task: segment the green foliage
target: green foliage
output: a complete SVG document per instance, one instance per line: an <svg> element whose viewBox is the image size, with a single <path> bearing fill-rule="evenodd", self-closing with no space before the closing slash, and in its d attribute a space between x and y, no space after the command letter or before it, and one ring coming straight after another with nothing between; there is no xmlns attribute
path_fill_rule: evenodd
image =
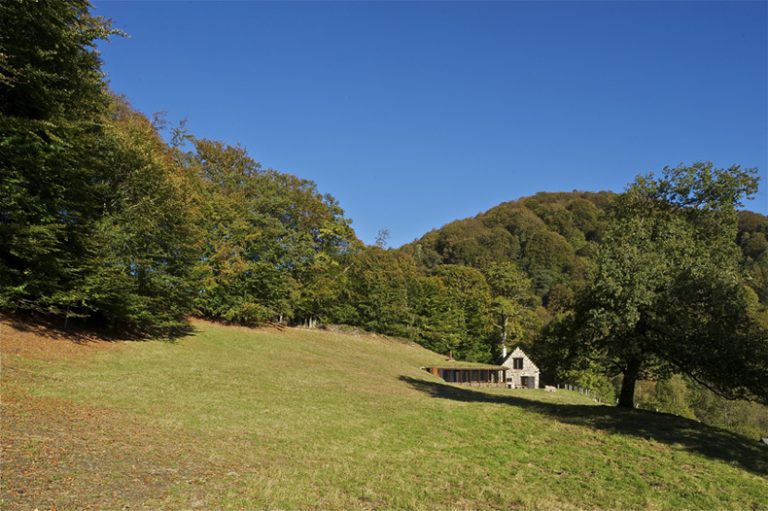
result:
<svg viewBox="0 0 768 511"><path fill-rule="evenodd" d="M742 265L747 284L757 293L760 301L764 306L768 306L768 217L755 213L741 210L738 215L739 228L738 243L744 255Z"/></svg>
<svg viewBox="0 0 768 511"><path fill-rule="evenodd" d="M674 374L672 377L658 381L643 381L638 383L636 398L638 408L673 414L698 420L704 423L732 431L757 440L768 435L768 406L755 402L727 399L686 377Z"/></svg>
<svg viewBox="0 0 768 511"><path fill-rule="evenodd" d="M500 205L474 218L455 222L427 234L419 240L399 250L413 257L426 274L430 268L439 268L443 265L457 265L470 266L481 270L492 290L490 321L496 325L488 342L492 351L509 337L530 346L543 327L550 321L553 314L571 307L575 289L583 285L590 259L595 257L598 244L606 227L606 209L614 198L614 193L545 193Z"/></svg>
<svg viewBox="0 0 768 511"><path fill-rule="evenodd" d="M442 265L431 272L422 272L412 256L404 251L385 250L375 246L369 247L353 257L348 280L349 292L346 298L351 305L351 314L336 319L374 331L414 339L423 345L444 354L451 353L458 358L476 361L491 361L493 354L493 344L489 336L491 329L491 298L489 288L482 273L473 268L457 265Z"/></svg>
<svg viewBox="0 0 768 511"><path fill-rule="evenodd" d="M114 33L107 22L89 15L87 2L24 2L11 0L0 5L0 23L5 29L0 45L2 79L0 83L0 232L4 241L0 247L0 308L30 310L60 316L97 316L113 326L144 330L179 326L189 301L188 271L194 256L194 239L187 225L187 206L167 158L166 148L147 120L107 93L94 41Z"/></svg>
<svg viewBox="0 0 768 511"><path fill-rule="evenodd" d="M731 400L723 398L705 387L689 381L688 386L688 393L690 401L690 407L693 411L697 419L705 423L733 431L754 439L758 439L768 436L768 406L759 403L740 400Z"/></svg>
<svg viewBox="0 0 768 511"><path fill-rule="evenodd" d="M616 402L616 390L612 378L608 377L595 363L594 365L584 370L568 370L564 371L559 375L559 379L570 384L592 392L598 399L601 403L612 404Z"/></svg>
<svg viewBox="0 0 768 511"><path fill-rule="evenodd" d="M270 321L327 319L330 309L340 298L341 261L358 243L341 208L332 196L319 194L314 183L269 169L264 171L243 149L208 140L193 139L195 152L184 158L190 173L199 179L200 230L203 234L203 252L197 268L203 282L196 300L196 308L201 315L229 321L254 324Z"/></svg>
<svg viewBox="0 0 768 511"><path fill-rule="evenodd" d="M457 355L461 358L472 361L489 361L492 357L493 348L489 345L488 340L491 330L490 312L491 302L490 290L482 273L474 268L457 265L440 265L434 273L444 285L451 303L451 309L456 312L458 322L456 334L462 339Z"/></svg>
<svg viewBox="0 0 768 511"><path fill-rule="evenodd" d="M109 102L101 77L99 55L94 49L94 40L107 37L110 32L108 24L90 16L85 1L61 2L27 2L13 0L0 4L0 25L4 28L0 41L0 195L0 283L0 305L4 308L26 308L55 312L72 299L69 292L84 270L81 261L85 254L90 225L99 215L107 187L103 175L110 170L95 157L110 145L101 121Z"/></svg>
<svg viewBox="0 0 768 511"><path fill-rule="evenodd" d="M643 382L638 386L636 398L638 407L677 415L688 418L695 418L695 414L690 405L691 401L689 389L684 379L679 375L673 375L669 378L655 382Z"/></svg>
<svg viewBox="0 0 768 511"><path fill-rule="evenodd" d="M566 365L579 365L577 359L598 360L606 372L625 375L619 404L632 407L635 381L639 378L663 378L673 372L682 372L730 397L750 397L768 401L768 374L768 336L755 320L739 276L738 267L740 254L736 245L736 218L734 209L740 197L755 191L754 171L737 168L714 169L711 164L696 164L690 167L666 168L661 178L640 177L615 204L611 223L604 236L590 284L579 295L573 312L562 316L551 337L552 358L559 358Z"/></svg>
<svg viewBox="0 0 768 511"><path fill-rule="evenodd" d="M413 280L409 289L414 322L411 329L408 333L409 337L416 340L422 345L434 351L444 354L453 354L461 359L464 355L464 342L466 338L466 332L464 328L465 315L457 305L455 297L442 278L436 275L420 275Z"/></svg>
<svg viewBox="0 0 768 511"><path fill-rule="evenodd" d="M518 268L514 263L508 262L494 263L485 268L484 273L490 287L493 297L491 307L495 320L495 325L500 333L500 342L502 346L508 346L508 338L512 338L512 344L522 339L525 334L525 321L536 302L532 293L532 283Z"/></svg>
<svg viewBox="0 0 768 511"><path fill-rule="evenodd" d="M191 221L193 204L188 194L188 183L169 157L169 151L149 121L120 100L115 98L109 129L114 144L112 153L101 154L111 170L108 199L88 241L88 255L84 262L89 271L84 274L83 282L74 288L75 294L83 297L81 304L112 325L138 330L171 329L183 326L194 292L193 266L198 257L197 240L198 232Z"/></svg>
<svg viewBox="0 0 768 511"><path fill-rule="evenodd" d="M77 123L90 120L104 111L107 103L100 65L100 57L96 49L96 41L117 33L106 20L91 16L88 11L90 5L87 0L72 0L68 2L9 0L0 5L0 24L3 28L3 36L0 40L0 85L2 92L2 115L20 120L20 130L31 136L44 134L46 128L60 128L63 120ZM31 121L49 121L36 123Z"/></svg>
<svg viewBox="0 0 768 511"><path fill-rule="evenodd" d="M354 258L350 270L349 290L348 299L353 306L351 315L342 319L349 323L377 332L394 335L407 335L415 320L409 299L409 287L418 287L419 283L414 280L417 274L412 260L393 251L387 250L377 247L368 247Z"/></svg>
<svg viewBox="0 0 768 511"><path fill-rule="evenodd" d="M402 248L426 267L434 267L440 264L461 264L483 269L491 264L513 262L533 281L529 301L535 296L544 297L556 286L576 287L583 281L586 267L584 257L592 257L606 225L605 210L615 195L605 192L597 193L575 192L571 193L543 193L513 202L504 203L472 219L458 221L427 234L419 240Z"/></svg>

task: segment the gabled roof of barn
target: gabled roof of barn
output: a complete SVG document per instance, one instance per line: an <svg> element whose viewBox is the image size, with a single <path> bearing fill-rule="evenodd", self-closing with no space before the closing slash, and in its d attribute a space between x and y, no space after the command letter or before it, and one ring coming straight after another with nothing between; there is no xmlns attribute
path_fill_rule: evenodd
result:
<svg viewBox="0 0 768 511"><path fill-rule="evenodd" d="M518 351L526 358L530 361L537 370L539 369L535 363L523 350L519 345L516 345L511 348L506 358L501 360L500 363L504 364L504 363L515 355L515 352Z"/></svg>

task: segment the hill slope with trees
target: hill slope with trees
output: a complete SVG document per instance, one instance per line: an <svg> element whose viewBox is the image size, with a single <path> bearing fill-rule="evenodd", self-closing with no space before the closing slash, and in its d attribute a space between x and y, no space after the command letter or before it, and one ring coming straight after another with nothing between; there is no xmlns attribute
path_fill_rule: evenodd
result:
<svg viewBox="0 0 768 511"><path fill-rule="evenodd" d="M622 194L607 192L542 193L502 204L472 218L453 222L399 249L362 245L338 202L310 181L262 166L242 148L196 137L180 126L167 133L108 89L95 42L117 35L107 21L91 15L89 2L27 2L11 0L0 5L0 142L0 309L17 315L34 314L66 326L74 321L140 335L173 335L187 329L189 315L245 325L307 325L345 323L378 333L406 337L434 351L470 361L491 362L498 356L501 343L524 345L540 364L547 382L574 382L613 397L612 374L631 374L627 367L615 367L652 351L653 358L636 375L656 378L654 403L671 403L681 385L666 385L672 377L686 377L685 390L703 385L723 395L765 401L768 342L768 217L735 209L757 186L753 169L717 169L707 162L665 169L661 177L641 176ZM686 194L697 181L705 192L692 203ZM646 194L635 208L621 208L638 190ZM730 388L722 376L730 371L740 379ZM627 344L645 352L625 357ZM728 188L733 179L743 179L742 187ZM704 398L700 410L712 408Z"/></svg>

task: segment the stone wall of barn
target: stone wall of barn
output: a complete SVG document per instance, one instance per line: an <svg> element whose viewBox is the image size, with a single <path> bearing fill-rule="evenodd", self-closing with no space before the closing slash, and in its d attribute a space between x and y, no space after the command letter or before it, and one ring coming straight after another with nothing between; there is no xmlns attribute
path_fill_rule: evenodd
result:
<svg viewBox="0 0 768 511"><path fill-rule="evenodd" d="M534 387L538 388L540 384L540 370L520 348L515 348L501 364L509 368L506 375L507 379L506 383L514 388L522 388L522 377L531 377L535 379ZM514 365L513 358L523 358L523 369L514 369Z"/></svg>

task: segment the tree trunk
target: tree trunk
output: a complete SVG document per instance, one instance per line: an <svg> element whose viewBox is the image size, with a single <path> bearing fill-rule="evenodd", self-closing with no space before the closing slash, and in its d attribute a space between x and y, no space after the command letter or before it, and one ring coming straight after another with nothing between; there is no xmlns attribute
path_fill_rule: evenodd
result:
<svg viewBox="0 0 768 511"><path fill-rule="evenodd" d="M506 315L502 315L502 329L501 327L502 333L502 346L506 346L507 336L507 328L508 318Z"/></svg>
<svg viewBox="0 0 768 511"><path fill-rule="evenodd" d="M506 347L507 349L507 317L503 314L501 314L501 326L500 324L501 332L501 346L502 358L506 358L507 354Z"/></svg>
<svg viewBox="0 0 768 511"><path fill-rule="evenodd" d="M639 359L633 358L628 361L627 367L624 372L618 404L619 407L626 408L634 408L634 398L636 383L639 375L641 363Z"/></svg>

